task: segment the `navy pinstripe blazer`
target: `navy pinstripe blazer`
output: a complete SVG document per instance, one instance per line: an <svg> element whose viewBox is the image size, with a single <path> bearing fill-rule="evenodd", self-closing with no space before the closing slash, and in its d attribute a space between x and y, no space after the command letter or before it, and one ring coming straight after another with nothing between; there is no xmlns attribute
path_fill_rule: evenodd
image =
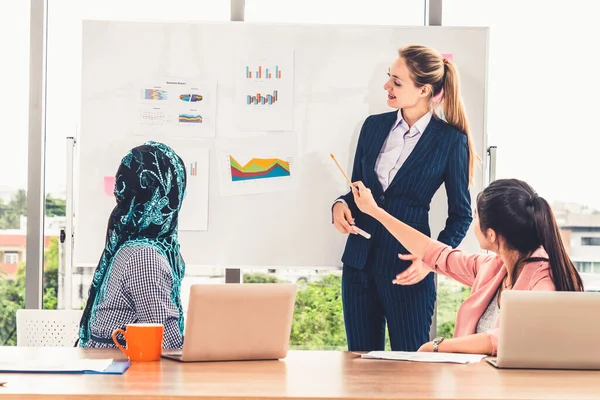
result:
<svg viewBox="0 0 600 400"><path fill-rule="evenodd" d="M352 181L361 181L371 190L378 205L392 215L430 237L429 216L430 202L441 185L445 183L448 200L448 216L445 227L437 239L453 247L458 246L464 237L472 220L471 200L469 190L468 166L469 160L467 140L466 135L434 115L419 141L405 162L401 167L385 192L382 187L375 172L375 164L384 143L397 117L397 111L369 116L362 126L356 150L352 174ZM351 210L357 226L370 233L372 237L368 240L359 235L349 234L342 258L344 264L359 269L363 268L371 251L376 251L375 258L378 268L392 268L394 274L406 268L410 263L398 259L398 254L407 252L405 248L376 220L358 210L351 192L339 198L345 200Z"/></svg>

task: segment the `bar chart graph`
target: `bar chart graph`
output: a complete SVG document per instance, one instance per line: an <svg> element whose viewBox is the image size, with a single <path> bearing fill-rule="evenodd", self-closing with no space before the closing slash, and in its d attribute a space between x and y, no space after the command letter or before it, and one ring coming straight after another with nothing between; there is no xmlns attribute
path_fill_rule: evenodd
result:
<svg viewBox="0 0 600 400"><path fill-rule="evenodd" d="M278 98L278 92L279 91L275 90L270 94L265 95L258 93L255 95L247 95L247 105L271 105L277 102Z"/></svg>
<svg viewBox="0 0 600 400"><path fill-rule="evenodd" d="M259 65L256 69L249 67L251 66L246 66L246 79L282 79L282 72L278 65L275 66L275 68L267 68L261 65Z"/></svg>
<svg viewBox="0 0 600 400"><path fill-rule="evenodd" d="M293 126L294 94L294 53L293 49L258 48L254 50L250 49L245 53L236 54L235 61L235 106L238 118L236 124L240 131L283 131L292 130Z"/></svg>

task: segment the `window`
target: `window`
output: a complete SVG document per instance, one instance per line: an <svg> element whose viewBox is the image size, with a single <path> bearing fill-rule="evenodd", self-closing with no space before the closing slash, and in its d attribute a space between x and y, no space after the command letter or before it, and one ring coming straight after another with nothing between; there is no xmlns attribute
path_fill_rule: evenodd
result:
<svg viewBox="0 0 600 400"><path fill-rule="evenodd" d="M591 273L600 274L600 262L584 261L575 261L574 264L577 270L581 273ZM587 291L588 288L587 282L584 276L584 286ZM595 284L595 280L593 283Z"/></svg>
<svg viewBox="0 0 600 400"><path fill-rule="evenodd" d="M347 350L347 345L342 307L341 292L341 270L329 269L321 270L293 268L295 269L263 269L243 270L243 283L272 283L289 282L298 284L290 343L290 349L299 350Z"/></svg>
<svg viewBox="0 0 600 400"><path fill-rule="evenodd" d="M59 231L66 227L66 196L67 190L66 149L68 136L76 136L78 129L81 92L81 21L90 19L132 21L140 20L165 21L228 21L230 17L230 0L172 0L168 2L161 0L106 0L101 2L94 0L48 0L46 139L46 172L45 176L46 198L46 219L52 221L46 225L45 233L46 239L44 286L45 293L52 293L50 302L45 300L44 308L61 308L70 302L72 308L80 308L85 303L93 268L74 266L71 278L71 293L64 293L65 281L57 278L64 271L63 245L58 242ZM14 71L27 71L26 64L20 65ZM12 0L8 3L29 3L28 1ZM10 18L3 13L0 21ZM20 92L16 87L11 93ZM26 116L19 120L26 121ZM6 39L12 35L5 34ZM22 46L24 52L28 47ZM182 293L185 297L190 293Z"/></svg>
<svg viewBox="0 0 600 400"><path fill-rule="evenodd" d="M19 254L25 254L26 248L27 175L28 159L29 74L30 1L4 0L0 2L0 54L5 56L0 64L0 74L3 80L3 92L11 95L0 96L0 109L4 118L0 118L0 148L4 149L0 162L0 207L0 252L4 254L0 260L0 345L16 345L16 323L15 316L16 310L23 307L25 295L25 264L19 261Z"/></svg>
<svg viewBox="0 0 600 400"><path fill-rule="evenodd" d="M19 254L16 252L5 252L4 255L4 263L7 264L17 264L19 260Z"/></svg>
<svg viewBox="0 0 600 400"><path fill-rule="evenodd" d="M573 71L576 67L566 54L570 54L588 54L595 45L598 31L595 13L589 11L596 3L589 0L556 1L552 2L537 0L528 1L508 0L502 2L471 0L443 0L443 25L490 26L490 41L487 113L489 144L498 146L497 177L517 177L531 184L538 193L549 201L579 204L600 210L600 198L593 182L595 177L597 152L596 146L579 146L589 139L588 127L596 121L597 93L600 89L600 81L590 79L582 93L576 85L556 83L556 71ZM569 120L567 129L555 122L563 117ZM561 160L561 162L544 162L548 158ZM557 113L552 114L552 108L557 108ZM582 118L570 118L574 114ZM543 162L543 173L539 169ZM576 102L567 99L578 98Z"/></svg>
<svg viewBox="0 0 600 400"><path fill-rule="evenodd" d="M258 22L287 23L337 24L383 25L404 26L415 26L424 25L424 14L425 0L382 0L360 1L355 2L340 0L290 0L286 1L276 0L246 0L245 15L245 21Z"/></svg>
<svg viewBox="0 0 600 400"><path fill-rule="evenodd" d="M451 338L454 332L456 315L458 309L461 303L472 293L470 288L460 284L453 280L442 275L438 274L437 279L437 298L436 305L437 309L436 316L436 336Z"/></svg>
<svg viewBox="0 0 600 400"><path fill-rule="evenodd" d="M591 262L574 262L576 269L581 273L589 273L593 272L593 263Z"/></svg>
<svg viewBox="0 0 600 400"><path fill-rule="evenodd" d="M567 54L590 54L590 49L596 45L598 30L593 9L595 2L590 0L554 1L533 0L524 2L515 0L495 1L465 0L443 0L442 24L446 26L490 26L489 39L487 125L488 143L497 147L496 178L519 178L529 183L543 197L553 204L559 202L600 211L600 199L595 181L597 150L595 146L583 147L579 144L589 140L589 126L595 124L596 94L600 89L600 81L587 79L582 93L576 85L558 83L557 70L570 74L578 68ZM600 259L600 247L586 249L585 259ZM576 263L579 272L592 272L592 263ZM594 285L584 277L586 291ZM567 128L556 121L567 119ZM561 162L546 162L560 158ZM440 324L438 312L438 332ZM573 114L582 117L572 118Z"/></svg>
<svg viewBox="0 0 600 400"><path fill-rule="evenodd" d="M584 246L600 246L600 237L582 237L581 240L581 245Z"/></svg>

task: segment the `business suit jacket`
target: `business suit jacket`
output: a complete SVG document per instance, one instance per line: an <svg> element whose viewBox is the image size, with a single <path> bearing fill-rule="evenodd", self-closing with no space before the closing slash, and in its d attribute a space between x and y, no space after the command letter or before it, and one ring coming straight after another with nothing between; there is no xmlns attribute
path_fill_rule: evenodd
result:
<svg viewBox="0 0 600 400"><path fill-rule="evenodd" d="M384 191L375 172L375 165L382 147L396 120L397 111L369 116L365 121L361 130L356 150L352 174L352 181L361 181L370 189L378 205L395 217L430 237L429 216L430 202L441 185L445 183L448 200L448 216L445 227L439 235L438 240L453 247L458 246L464 237L472 220L471 200L469 190L468 166L469 162L467 139L466 135L437 117L433 117L413 151L399 170L387 189ZM366 239L359 235L349 235L341 261L348 266L361 269L365 267L367 259L392 279L395 275L408 267L408 263L399 259L397 255L408 251L375 219L359 211L354 201L352 192L340 197L349 205L356 225L372 235L371 239Z"/></svg>
<svg viewBox="0 0 600 400"><path fill-rule="evenodd" d="M434 241L427 246L423 260L424 265L465 285L471 287L471 294L461 305L457 314L454 334L454 338L476 333L477 324L490 303L494 298L507 272L500 257L494 254L469 254ZM539 261L540 258L548 258L546 251L541 247L531 255L531 259L538 259L525 264L513 286L512 290L538 290L555 291L555 286L552 280L550 266L547 261ZM485 333L490 337L493 349L492 354L497 354L498 339L500 318L498 316L493 329Z"/></svg>

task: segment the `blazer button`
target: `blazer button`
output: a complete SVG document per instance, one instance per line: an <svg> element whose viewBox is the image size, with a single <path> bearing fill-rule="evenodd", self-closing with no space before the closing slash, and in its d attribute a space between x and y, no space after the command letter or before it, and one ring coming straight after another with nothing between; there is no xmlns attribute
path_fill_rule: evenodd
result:
<svg viewBox="0 0 600 400"><path fill-rule="evenodd" d="M380 201L383 202L384 202L385 198L386 197L382 195L380 198Z"/></svg>

